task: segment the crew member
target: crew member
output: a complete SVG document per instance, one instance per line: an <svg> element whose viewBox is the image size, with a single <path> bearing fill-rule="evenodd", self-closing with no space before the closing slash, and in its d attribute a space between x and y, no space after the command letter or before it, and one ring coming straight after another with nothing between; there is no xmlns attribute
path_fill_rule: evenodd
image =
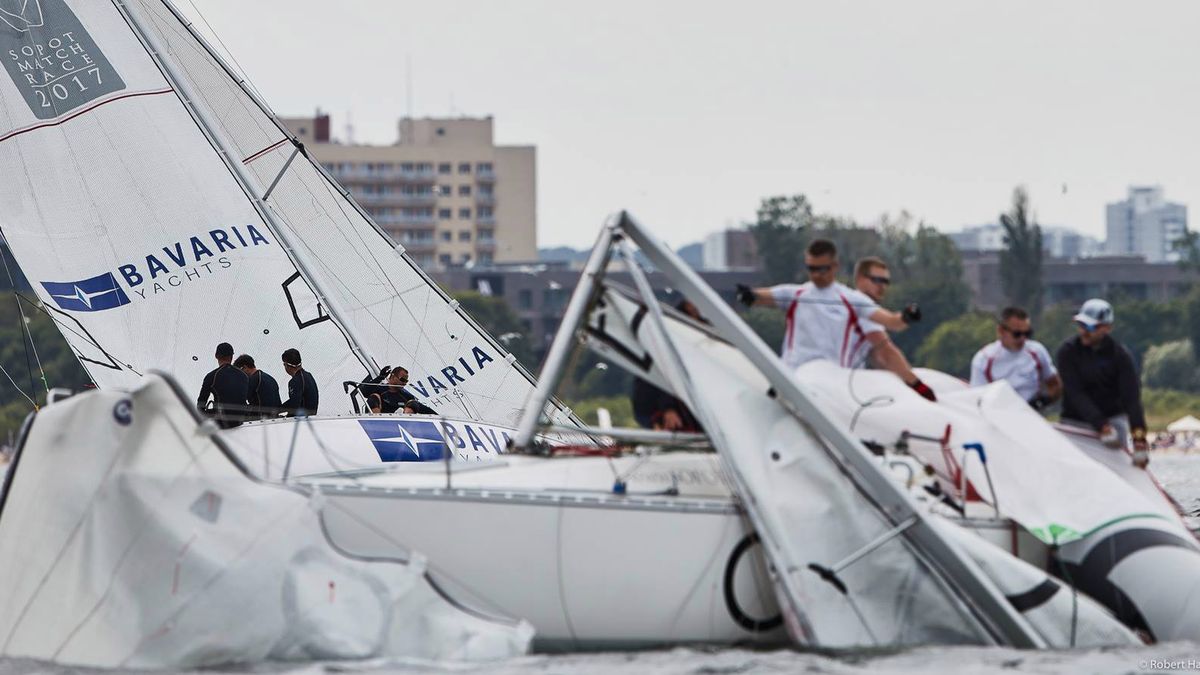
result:
<svg viewBox="0 0 1200 675"><path fill-rule="evenodd" d="M984 346L974 355L971 365L970 385L974 387L981 386L1000 380L1007 381L1018 394L1036 409L1040 410L1059 398L1062 392L1062 382L1047 350L1040 342L1032 339L1033 332L1029 315L1024 309L1017 307L1007 307L1002 311L996 328L998 340Z"/></svg>
<svg viewBox="0 0 1200 675"><path fill-rule="evenodd" d="M272 417L278 414L281 404L278 385L276 380L270 374L256 368L254 359L250 355L242 354L232 364L248 376L248 391L247 398L253 416L260 417Z"/></svg>
<svg viewBox="0 0 1200 675"><path fill-rule="evenodd" d="M892 281L888 266L884 260L875 256L867 256L856 262L854 273L856 290L866 295L876 303L881 303ZM897 332L905 330L910 324L920 321L922 317L919 305L911 301L899 312L881 308L872 319L890 331Z"/></svg>
<svg viewBox="0 0 1200 675"><path fill-rule="evenodd" d="M811 280L803 284L786 284L754 289L739 285L737 291L739 300L747 305L759 305L786 308L786 330L780 355L786 367L794 369L811 360L826 359L848 368L862 367L869 355L877 365L894 373L919 394L932 401L937 401L934 392L915 375L903 355L888 338L881 322L889 320L871 298L836 281L838 263L836 246L830 240L818 239L811 242L805 251L805 263Z"/></svg>
<svg viewBox="0 0 1200 675"><path fill-rule="evenodd" d="M301 355L297 349L290 348L282 353L283 368L291 378L288 385L289 399L282 404L283 409L288 417L311 415L316 415L318 410L319 394L317 384L314 377L302 367Z"/></svg>
<svg viewBox="0 0 1200 675"><path fill-rule="evenodd" d="M1077 328L1077 335L1063 342L1056 355L1057 366L1063 382L1063 420L1087 425L1099 432L1102 441L1113 447L1123 446L1128 436L1132 438L1134 450L1133 464L1144 468L1148 462L1145 419L1140 394L1140 386L1132 355L1126 347L1115 340L1110 335L1115 317L1112 306L1102 299L1090 299L1083 304L1079 312L1073 317Z"/></svg>
<svg viewBox="0 0 1200 675"><path fill-rule="evenodd" d="M669 392L640 377L634 376L631 395L631 402L635 420L645 428L675 432L703 432L702 428L684 402ZM701 314L696 306L685 298L676 305L676 309L698 322L709 323Z"/></svg>
<svg viewBox="0 0 1200 675"><path fill-rule="evenodd" d="M216 346L215 355L218 367L205 375L197 402L198 409L203 413L214 416L218 425L222 428L232 428L240 425L244 419L247 403L248 380L246 375L231 364L234 352L233 347L228 343L223 342ZM213 408L208 408L210 395L213 401Z"/></svg>
<svg viewBox="0 0 1200 675"><path fill-rule="evenodd" d="M387 377L386 386L380 391L368 394L368 406L372 413L393 413L400 411L411 414L437 414L434 410L418 401L415 396L404 388L410 379L407 369L398 366L392 369Z"/></svg>

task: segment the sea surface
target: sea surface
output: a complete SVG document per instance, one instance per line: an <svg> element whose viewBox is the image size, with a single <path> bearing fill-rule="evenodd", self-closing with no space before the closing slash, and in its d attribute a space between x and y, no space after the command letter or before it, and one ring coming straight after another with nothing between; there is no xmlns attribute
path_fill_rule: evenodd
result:
<svg viewBox="0 0 1200 675"><path fill-rule="evenodd" d="M702 649L682 648L656 651L527 656L504 661L475 664L415 660L288 664L263 664L236 669L192 671L200 675L309 675L342 673L371 675L439 673L505 675L521 673L539 673L569 675L596 675L614 673L644 673L650 675L711 675L753 673L906 674L954 673L968 675L990 673L1039 673L1058 675L1089 673L1100 675L1153 672L1200 672L1200 642L1178 642L1139 647L1034 651L990 647L926 647L902 650L817 653L788 650ZM1193 516L1192 527L1200 526L1200 454L1155 456L1152 466L1161 483ZM0 675L102 673L106 671L72 668L18 659L0 659Z"/></svg>

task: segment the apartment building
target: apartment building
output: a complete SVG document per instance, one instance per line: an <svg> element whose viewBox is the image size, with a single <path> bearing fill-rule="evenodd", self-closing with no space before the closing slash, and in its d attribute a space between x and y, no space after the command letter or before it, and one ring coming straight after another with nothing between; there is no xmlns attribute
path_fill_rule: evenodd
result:
<svg viewBox="0 0 1200 675"><path fill-rule="evenodd" d="M1162 186L1130 187L1127 199L1107 205L1106 212L1107 242L1105 251L1111 255L1141 255L1150 263L1178 262L1181 254L1175 247L1176 242L1183 238L1187 231L1187 208L1183 205L1166 201Z"/></svg>
<svg viewBox="0 0 1200 675"><path fill-rule="evenodd" d="M498 146L494 143L492 118L400 118L397 142L391 145L371 145L336 142L331 136L329 115L318 114L310 118L283 118L293 133L370 214L423 267L429 269L536 260L536 149L532 146Z"/></svg>

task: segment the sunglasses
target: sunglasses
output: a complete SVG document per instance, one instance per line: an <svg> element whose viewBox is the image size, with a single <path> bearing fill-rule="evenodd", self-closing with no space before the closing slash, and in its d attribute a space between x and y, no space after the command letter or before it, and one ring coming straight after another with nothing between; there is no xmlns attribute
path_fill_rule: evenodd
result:
<svg viewBox="0 0 1200 675"><path fill-rule="evenodd" d="M833 266L831 265L805 265L809 273L826 273L832 270Z"/></svg>
<svg viewBox="0 0 1200 675"><path fill-rule="evenodd" d="M874 276L868 274L867 278L874 283L879 285L886 286L890 285L891 281L890 277Z"/></svg>
<svg viewBox="0 0 1200 675"><path fill-rule="evenodd" d="M1034 333L1033 328L1025 331L1013 330L1001 324L1000 328L1015 338L1031 338Z"/></svg>
<svg viewBox="0 0 1200 675"><path fill-rule="evenodd" d="M1095 331L1096 327L1095 326L1091 326L1085 323L1080 321L1075 321L1076 325L1081 328L1083 328L1086 332L1090 333Z"/></svg>

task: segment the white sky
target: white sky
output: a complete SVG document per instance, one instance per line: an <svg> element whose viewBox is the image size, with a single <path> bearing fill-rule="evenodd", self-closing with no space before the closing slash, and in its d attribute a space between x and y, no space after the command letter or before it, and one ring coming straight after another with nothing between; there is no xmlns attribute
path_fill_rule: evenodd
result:
<svg viewBox="0 0 1200 675"><path fill-rule="evenodd" d="M675 246L752 218L761 196L806 192L819 211L851 216L864 223L904 208L945 231L996 220L1017 184L1028 185L1040 223L1070 226L1103 239L1105 202L1122 199L1129 184L1162 184L1169 199L1200 209L1200 1L913 0L780 2L497 0L174 0L187 15L199 10L277 113L287 116L330 111L338 137L351 115L357 141L392 143L398 118L411 108L415 116L494 115L498 143L537 145L539 245L590 246L606 213L625 207ZM406 62L412 63L413 101L406 100Z"/></svg>

